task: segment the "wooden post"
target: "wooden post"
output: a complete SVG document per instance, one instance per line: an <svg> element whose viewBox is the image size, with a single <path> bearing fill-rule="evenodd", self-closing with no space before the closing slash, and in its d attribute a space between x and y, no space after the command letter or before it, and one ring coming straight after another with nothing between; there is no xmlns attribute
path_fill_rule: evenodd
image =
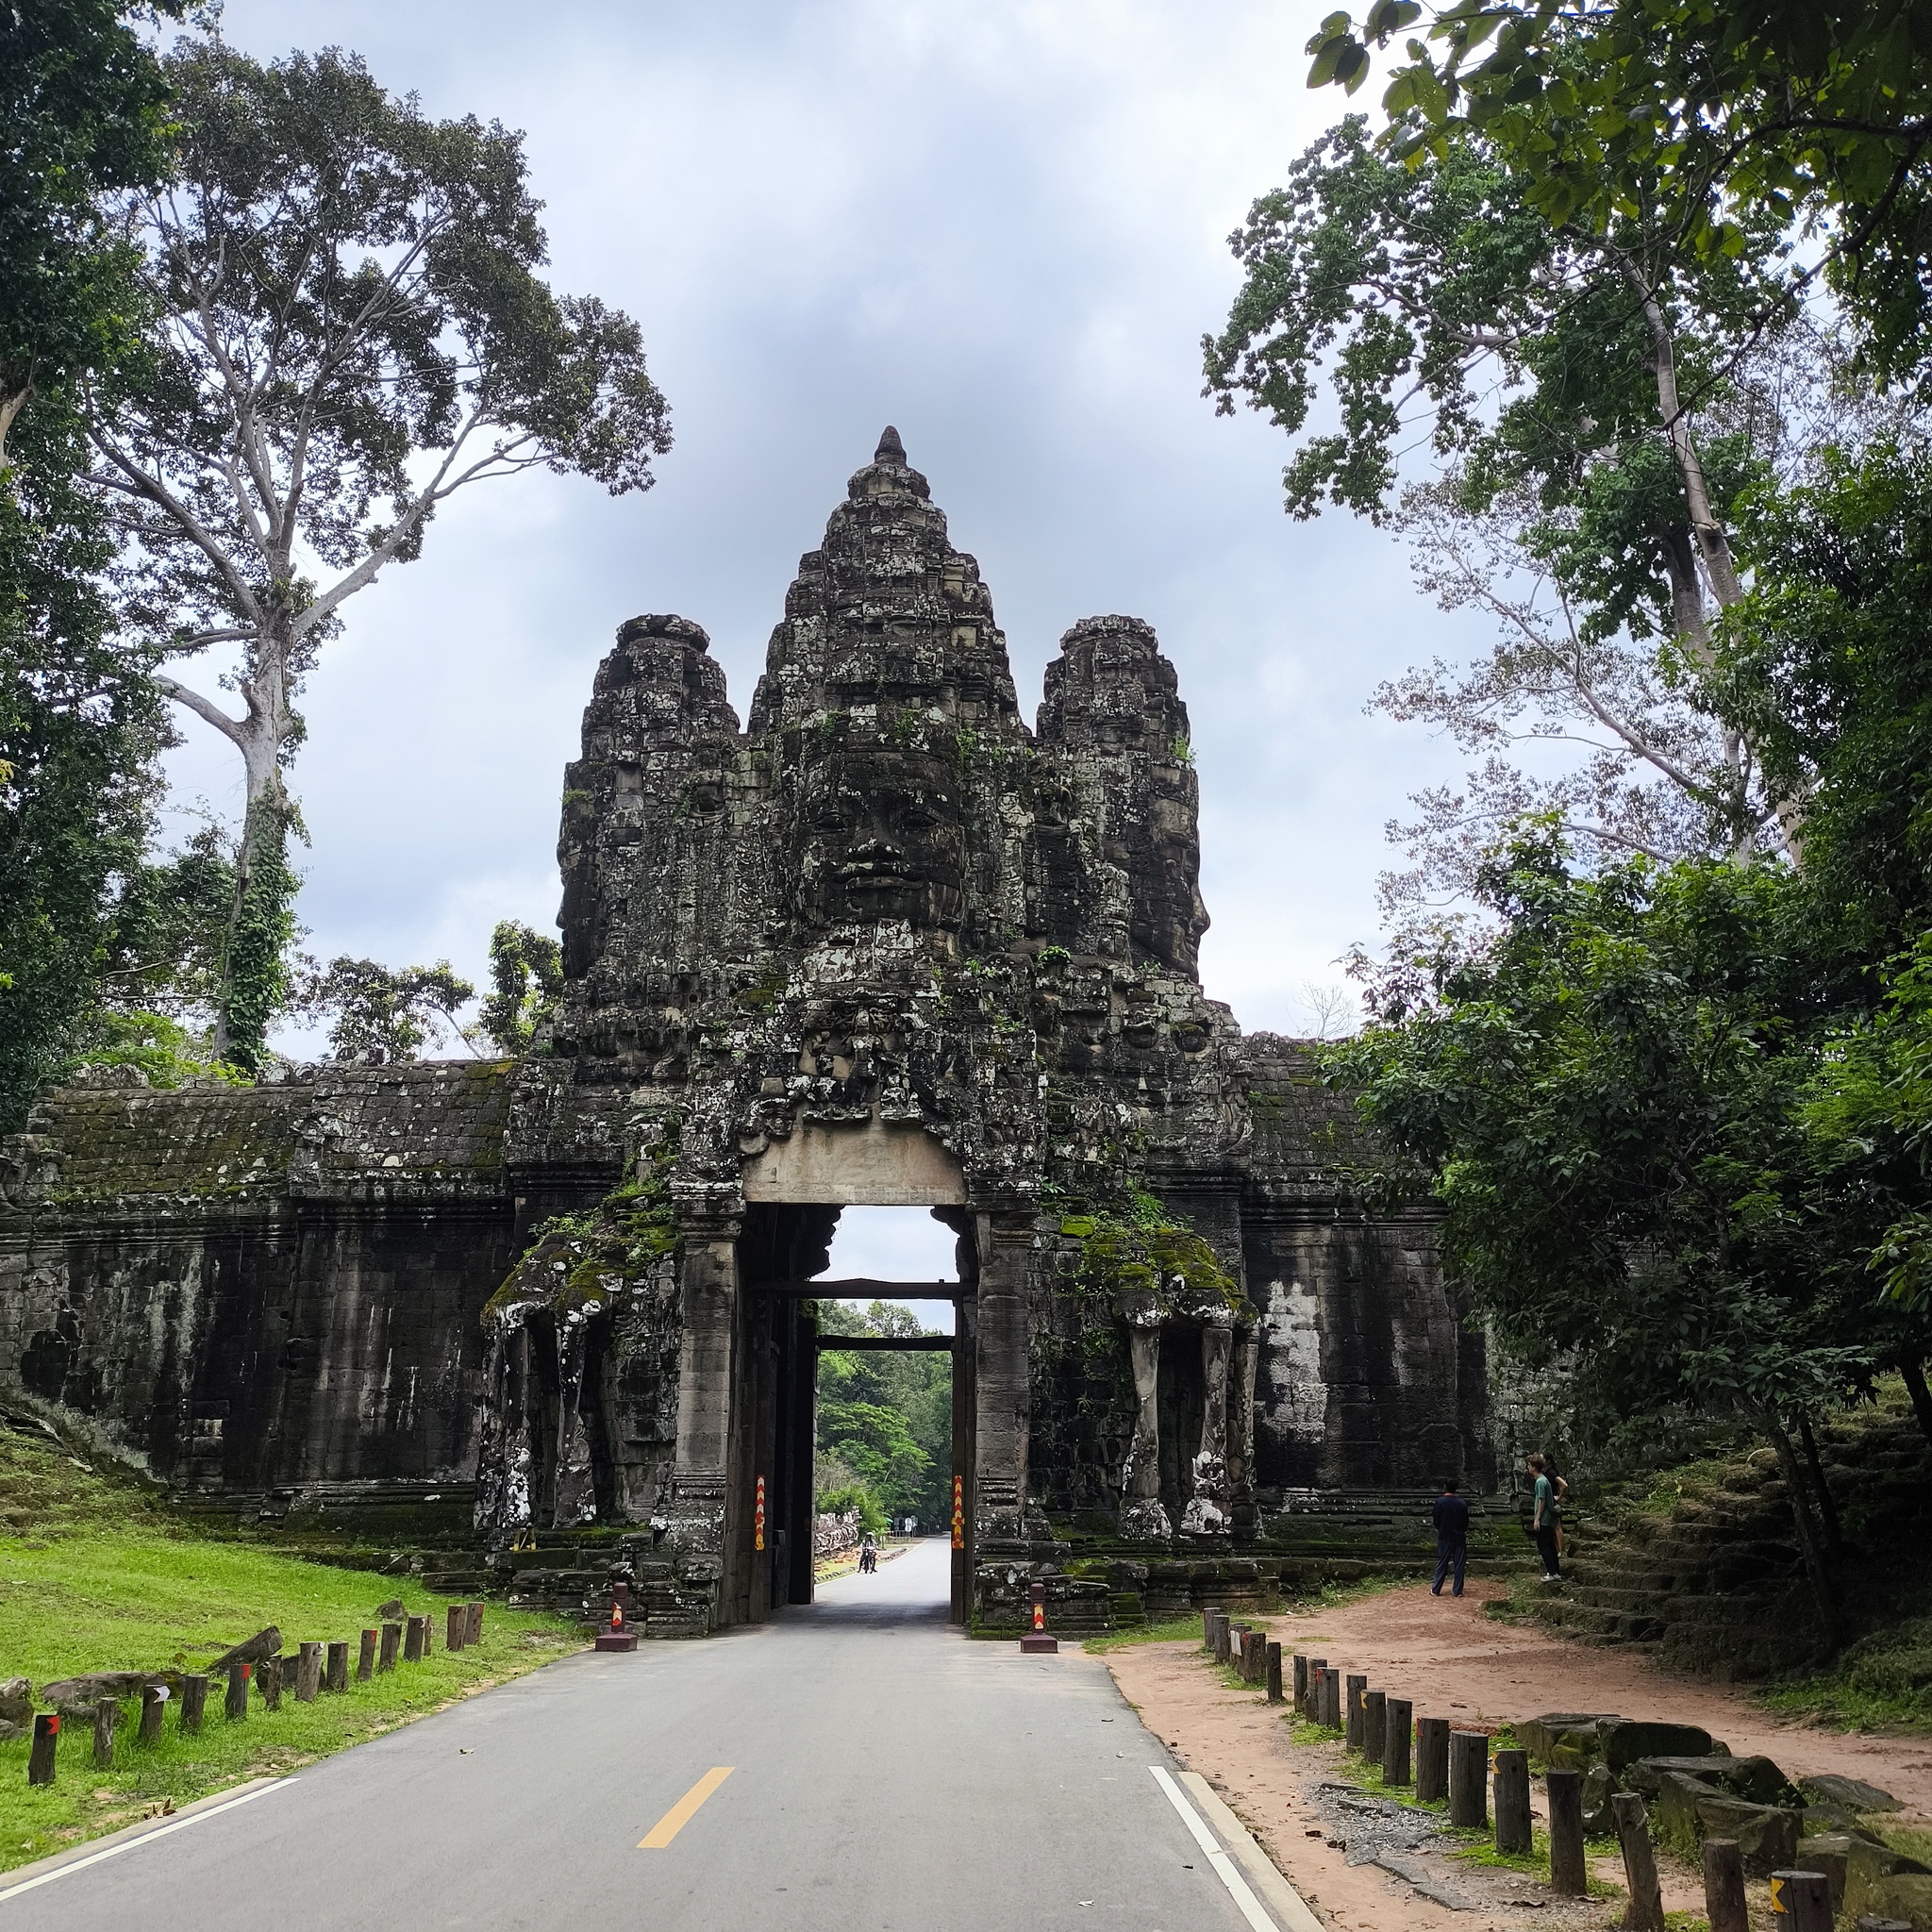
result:
<svg viewBox="0 0 1932 1932"><path fill-rule="evenodd" d="M1424 1717L1416 1723L1416 1797L1423 1802L1442 1802L1448 1795L1450 1723L1447 1719Z"/></svg>
<svg viewBox="0 0 1932 1932"><path fill-rule="evenodd" d="M370 1682L375 1671L378 1634L377 1628L370 1627L360 1631L357 1676L358 1682Z"/></svg>
<svg viewBox="0 0 1932 1932"><path fill-rule="evenodd" d="M314 1701L320 1687L323 1645L318 1641L302 1641L298 1645L295 1694L298 1703L306 1704Z"/></svg>
<svg viewBox="0 0 1932 1932"><path fill-rule="evenodd" d="M1388 1696L1385 1707L1383 1766L1384 1784L1404 1788L1411 1783L1411 1735L1413 1717L1411 1700Z"/></svg>
<svg viewBox="0 0 1932 1932"><path fill-rule="evenodd" d="M1315 1657L1308 1660L1308 1704L1305 1714L1311 1724L1319 1724L1323 1723L1322 1686L1323 1674L1327 1668L1325 1658Z"/></svg>
<svg viewBox="0 0 1932 1932"><path fill-rule="evenodd" d="M245 1721L248 1714L248 1690L253 1673L253 1666L246 1662L236 1662L228 1666L224 1716L230 1722Z"/></svg>
<svg viewBox="0 0 1932 1932"><path fill-rule="evenodd" d="M1324 1667L1321 1673L1318 1699L1318 1723L1324 1729L1340 1730L1342 1726L1341 1695L1341 1671L1336 1667Z"/></svg>
<svg viewBox="0 0 1932 1932"><path fill-rule="evenodd" d="M143 1686L142 1707L137 1740L143 1745L155 1743L160 1739L165 1707L170 1695L168 1689L160 1685Z"/></svg>
<svg viewBox="0 0 1932 1932"><path fill-rule="evenodd" d="M449 1652L459 1653L465 1646L469 1618L467 1605L453 1604L447 1607L445 1646Z"/></svg>
<svg viewBox="0 0 1932 1932"><path fill-rule="evenodd" d="M1702 1841L1702 1857L1709 1932L1749 1932L1749 1928L1740 1845L1737 1840L1709 1836Z"/></svg>
<svg viewBox="0 0 1932 1932"><path fill-rule="evenodd" d="M1450 1824L1476 1830L1488 1824L1488 1734L1476 1731L1452 1730L1449 1736L1448 1792Z"/></svg>
<svg viewBox="0 0 1932 1932"><path fill-rule="evenodd" d="M178 1729L189 1734L198 1734L202 1728L208 1679L205 1674L186 1674L182 1679L182 1694Z"/></svg>
<svg viewBox="0 0 1932 1932"><path fill-rule="evenodd" d="M278 1656L264 1658L257 1674L257 1683L263 1700L265 1710L271 1713L278 1711L283 1677L283 1659Z"/></svg>
<svg viewBox="0 0 1932 1932"><path fill-rule="evenodd" d="M388 1620L382 1627L377 1669L384 1672L394 1670L401 1644L404 1625L399 1622Z"/></svg>
<svg viewBox="0 0 1932 1932"><path fill-rule="evenodd" d="M1216 1652L1215 1624L1221 1613L1220 1606L1206 1606L1203 1609L1203 1649L1210 1653Z"/></svg>
<svg viewBox="0 0 1932 1932"><path fill-rule="evenodd" d="M1647 1825L1647 1811L1641 1795L1621 1791L1612 1796L1612 1809L1624 1859L1629 1900L1623 1924L1625 1932L1665 1932L1659 1883Z"/></svg>
<svg viewBox="0 0 1932 1932"><path fill-rule="evenodd" d="M1267 1672L1267 1658L1268 1640L1264 1629L1257 1628L1250 1632L1246 1646L1244 1675L1249 1682L1258 1687L1265 1686Z"/></svg>
<svg viewBox="0 0 1932 1932"><path fill-rule="evenodd" d="M1495 1846L1499 1853L1527 1856L1531 1851L1533 1842L1528 1755L1524 1749L1502 1749L1495 1754L1494 1791Z"/></svg>
<svg viewBox="0 0 1932 1932"><path fill-rule="evenodd" d="M118 1700L105 1696L96 1703L93 1737L93 1762L96 1769L105 1771L112 1768L114 1759L115 1733L119 1711Z"/></svg>
<svg viewBox="0 0 1932 1932"><path fill-rule="evenodd" d="M1282 1649L1279 1642L1271 1641L1266 1644L1265 1658L1265 1685L1267 1701L1272 1704L1284 1703L1283 1665Z"/></svg>
<svg viewBox="0 0 1932 1932"><path fill-rule="evenodd" d="M1363 1705L1368 1680L1364 1674L1349 1674L1346 1678L1346 1715L1344 1726L1344 1739L1348 1749L1360 1750L1363 1742Z"/></svg>
<svg viewBox="0 0 1932 1932"><path fill-rule="evenodd" d="M1552 1769L1546 1774L1549 1819L1551 1883L1553 1890L1563 1896L1587 1896L1588 1878L1582 1812L1582 1773L1575 1769ZM1737 1928L1725 1928L1725 1932L1747 1932L1741 1924ZM1719 1932L1717 1922L1713 1919L1710 1932Z"/></svg>
<svg viewBox="0 0 1932 1932"><path fill-rule="evenodd" d="M41 1712L34 1715L28 1771L29 1786L50 1786L55 1782L57 1744L61 1719L56 1712Z"/></svg>
<svg viewBox="0 0 1932 1932"><path fill-rule="evenodd" d="M1307 1716L1308 1690L1308 1659L1304 1654L1294 1653L1291 1659L1291 1700L1296 1712Z"/></svg>
<svg viewBox="0 0 1932 1932"><path fill-rule="evenodd" d="M479 1644L482 1641L484 1606L482 1601L476 1600L467 1605L468 1616L466 1634L466 1643L472 1646Z"/></svg>
<svg viewBox="0 0 1932 1932"><path fill-rule="evenodd" d="M1770 1889L1774 1920L1784 1932L1832 1932L1833 1924L1829 1880L1824 1874L1799 1870L1782 1870L1772 1873Z"/></svg>
<svg viewBox="0 0 1932 1932"><path fill-rule="evenodd" d="M1378 1766L1383 1760L1386 1725L1386 1692L1371 1689L1364 1693L1361 1727L1363 1756Z"/></svg>
<svg viewBox="0 0 1932 1932"><path fill-rule="evenodd" d="M326 1647L326 1689L331 1692L345 1692L348 1685L348 1642L344 1641L329 1641Z"/></svg>
<svg viewBox="0 0 1932 1932"><path fill-rule="evenodd" d="M407 1620L404 1657L406 1661L414 1662L422 1660L425 1654L427 1617L411 1615Z"/></svg>

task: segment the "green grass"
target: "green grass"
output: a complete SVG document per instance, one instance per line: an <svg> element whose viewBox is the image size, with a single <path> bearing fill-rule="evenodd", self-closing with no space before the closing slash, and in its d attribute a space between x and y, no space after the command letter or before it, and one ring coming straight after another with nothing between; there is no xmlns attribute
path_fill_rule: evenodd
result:
<svg viewBox="0 0 1932 1932"><path fill-rule="evenodd" d="M1825 1672L1775 1683L1760 1693L1761 1702L1782 1713L1802 1716L1847 1730L1932 1735L1932 1617L1918 1616L1892 1623L1848 1647Z"/></svg>
<svg viewBox="0 0 1932 1932"><path fill-rule="evenodd" d="M274 1715L252 1690L247 1721L230 1724L222 1715L223 1684L212 1683L202 1734L182 1735L174 1701L161 1740L148 1748L137 1742L137 1705L123 1704L113 1771L94 1771L91 1723L63 1724L53 1787L26 1785L27 1739L0 1742L0 1870L136 1820L171 1801L175 1807L242 1779L288 1771L558 1657L582 1642L577 1631L555 1619L486 1606L484 1641L453 1657L441 1648L445 1603L410 1580L303 1561L254 1541L210 1541L168 1515L152 1493L98 1476L54 1446L0 1427L0 1519L15 1533L0 1537L0 1677L28 1676L34 1685L98 1670L196 1668L272 1623L281 1628L286 1651L301 1641L355 1640L379 1603L399 1596L412 1614L432 1613L435 1648L427 1658L357 1686L302 1707L288 1690Z"/></svg>
<svg viewBox="0 0 1932 1932"><path fill-rule="evenodd" d="M1144 1643L1191 1641L1200 1644L1203 1636L1200 1616L1192 1615L1171 1619L1150 1624L1132 1626L1089 1638L1081 1647L1086 1653L1096 1654Z"/></svg>

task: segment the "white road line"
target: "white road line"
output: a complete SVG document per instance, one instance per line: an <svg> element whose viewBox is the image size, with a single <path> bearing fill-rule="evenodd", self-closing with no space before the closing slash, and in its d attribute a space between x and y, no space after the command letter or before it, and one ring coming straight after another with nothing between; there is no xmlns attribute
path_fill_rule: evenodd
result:
<svg viewBox="0 0 1932 1932"><path fill-rule="evenodd" d="M1 1902L118 1856L294 1783L299 1779L289 1777L263 1786L223 1803L180 1818L155 1830L113 1844L100 1851L0 1890Z"/></svg>
<svg viewBox="0 0 1932 1932"><path fill-rule="evenodd" d="M1160 1765L1149 1766L1154 1777L1174 1807L1208 1862L1219 1876L1254 1932L1280 1932L1278 1927L1251 1890L1227 1853L1223 1850L1167 1770Z"/></svg>

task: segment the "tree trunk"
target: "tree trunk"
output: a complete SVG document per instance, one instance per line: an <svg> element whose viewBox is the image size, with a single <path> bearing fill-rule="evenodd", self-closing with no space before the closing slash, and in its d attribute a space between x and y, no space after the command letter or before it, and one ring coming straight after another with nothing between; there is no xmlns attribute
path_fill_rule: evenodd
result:
<svg viewBox="0 0 1932 1932"><path fill-rule="evenodd" d="M1754 1419L1774 1448L1790 1491L1795 1528L1819 1616L1821 1632L1828 1652L1839 1649L1839 1624L1826 1556L1813 1519L1807 1484L1789 1435L1779 1418L1766 1407L1755 1410Z"/></svg>
<svg viewBox="0 0 1932 1932"><path fill-rule="evenodd" d="M1928 1389L1922 1364L1914 1356L1907 1355L1900 1357L1898 1365L1921 1429L1928 1443L1932 1445L1932 1391Z"/></svg>
<svg viewBox="0 0 1932 1932"><path fill-rule="evenodd" d="M1844 1547L1840 1519L1827 1482L1808 1413L1801 1413L1799 1420L1800 1436L1807 1468L1819 1501L1829 1554L1835 1558L1841 1555Z"/></svg>

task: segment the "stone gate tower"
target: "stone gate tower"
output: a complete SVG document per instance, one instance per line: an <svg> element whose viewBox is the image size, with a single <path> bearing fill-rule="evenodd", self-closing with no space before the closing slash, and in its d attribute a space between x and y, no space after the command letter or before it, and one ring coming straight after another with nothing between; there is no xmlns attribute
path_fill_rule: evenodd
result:
<svg viewBox="0 0 1932 1932"><path fill-rule="evenodd" d="M1104 1616L1122 1591L1069 1574L1074 1550L1181 1601L1231 1562L1261 1574L1298 1511L1488 1471L1480 1347L1457 1324L1424 1217L1367 1218L1337 1190L1333 1138L1348 1113L1316 1087L1294 1043L1241 1032L1198 985L1197 793L1186 711L1152 628L1130 616L1084 618L1065 633L1033 728L1023 720L990 592L889 428L791 584L742 728L699 625L676 615L632 618L599 668L562 816L564 1002L537 1053L500 1066L325 1069L275 1090L57 1094L0 1171L0 1361L176 1481L294 1507L466 1507L498 1548L529 1532L608 1533L636 1578L648 1629L715 1629L810 1593L813 1293L841 1207L920 1203L958 1235L955 1454L964 1517L955 1614L1002 1628L1033 1574L1049 1573L1066 1611Z"/></svg>

